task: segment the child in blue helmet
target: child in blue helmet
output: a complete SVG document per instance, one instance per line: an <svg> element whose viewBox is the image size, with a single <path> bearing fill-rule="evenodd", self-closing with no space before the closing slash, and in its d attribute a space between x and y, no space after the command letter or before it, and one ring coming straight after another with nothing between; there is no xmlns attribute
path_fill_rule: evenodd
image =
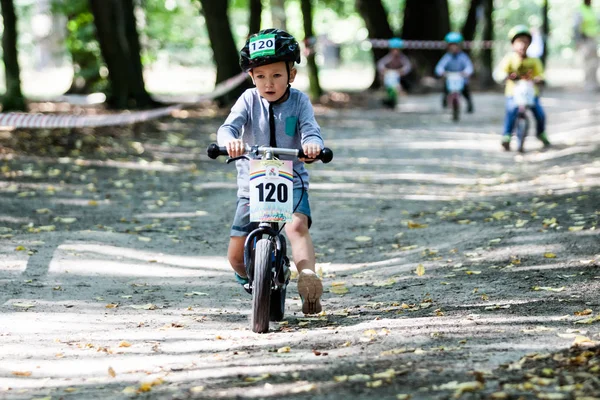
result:
<svg viewBox="0 0 600 400"><path fill-rule="evenodd" d="M463 42L463 36L457 32L450 32L444 37L447 44L447 52L440 60L436 66L435 70L436 76L443 77L450 72L457 72L462 74L465 79L465 84L462 93L467 101L467 112L473 113L473 104L468 83L468 79L473 73L473 65L468 55L462 50L461 46ZM448 88L444 83L443 88L443 98L442 102L444 109L447 105Z"/></svg>
<svg viewBox="0 0 600 400"><path fill-rule="evenodd" d="M406 88L406 82L403 78L407 76L412 70L412 65L408 57L402 53L403 41L399 38L393 38L388 41L389 52L377 62L376 66L378 75L379 78L386 88L387 97L384 101L384 105L391 107L396 106L398 91L388 83L385 82L386 71L396 71L399 81L396 85Z"/></svg>
<svg viewBox="0 0 600 400"><path fill-rule="evenodd" d="M293 257L298 273L298 292L302 300L302 312L308 315L321 312L320 298L323 291L322 282L315 272L315 251L309 231L311 216L307 193L309 178L304 162L316 158L324 146L319 127L315 119L313 107L305 94L290 86L296 76L295 63L300 63L300 47L295 38L287 32L277 29L265 29L249 37L240 53L240 65L243 71L248 73L256 87L245 91L236 102L224 123L217 131L217 140L220 146L226 146L229 156L233 158L243 156L246 145L254 145L302 149L309 160L295 159L293 165L294 171L293 198L295 203L299 201L291 223L285 226L285 232L291 244ZM249 199L249 162L245 158L235 161L238 172L238 203L230 234L228 258L239 282L244 285L248 283L243 256L245 239L258 224L250 222Z"/></svg>

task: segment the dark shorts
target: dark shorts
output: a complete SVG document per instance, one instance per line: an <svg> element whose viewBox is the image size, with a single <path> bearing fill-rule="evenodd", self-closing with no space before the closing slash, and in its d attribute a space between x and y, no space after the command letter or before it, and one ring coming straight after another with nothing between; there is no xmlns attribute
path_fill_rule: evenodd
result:
<svg viewBox="0 0 600 400"><path fill-rule="evenodd" d="M235 237L242 237L247 236L250 232L258 227L258 222L250 222L249 198L238 198L236 211L230 233L230 236ZM295 209L294 213L298 213L306 215L308 218L308 225L310 229L312 222L309 201L308 192L304 190L304 194L300 203L296 209L296 205L302 193L303 189L298 188L293 190L294 205Z"/></svg>

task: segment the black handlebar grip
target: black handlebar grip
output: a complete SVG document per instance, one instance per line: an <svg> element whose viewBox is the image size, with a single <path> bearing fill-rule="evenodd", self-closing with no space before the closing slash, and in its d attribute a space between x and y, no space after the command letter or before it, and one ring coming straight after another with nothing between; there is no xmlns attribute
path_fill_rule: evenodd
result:
<svg viewBox="0 0 600 400"><path fill-rule="evenodd" d="M333 156L333 152L328 148L323 148L320 153L320 154L315 158L320 160L324 163L328 163L332 160ZM300 150L299 149L298 158L309 158L302 152L304 151Z"/></svg>
<svg viewBox="0 0 600 400"><path fill-rule="evenodd" d="M207 149L208 158L215 159L220 156L227 156L228 154L226 147L221 147L214 143L210 145L209 145Z"/></svg>
<svg viewBox="0 0 600 400"><path fill-rule="evenodd" d="M329 163L333 158L333 153L331 149L327 148L323 148L320 155L320 158L323 163Z"/></svg>

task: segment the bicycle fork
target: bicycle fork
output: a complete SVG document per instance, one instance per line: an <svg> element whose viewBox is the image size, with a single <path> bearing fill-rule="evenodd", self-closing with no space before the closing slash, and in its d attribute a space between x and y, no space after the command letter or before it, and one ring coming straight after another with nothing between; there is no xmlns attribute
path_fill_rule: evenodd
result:
<svg viewBox="0 0 600 400"><path fill-rule="evenodd" d="M289 261L286 255L286 242L282 235L269 223L261 223L258 229L255 230L247 237L244 248L244 263L246 268L246 272L250 283L250 288L252 290L254 274L253 262L254 258L254 251L256 243L264 234L274 243L274 251L271 257L272 283L274 289L278 289L286 286L289 281ZM284 264L288 269L284 268ZM286 275L286 269L288 272Z"/></svg>

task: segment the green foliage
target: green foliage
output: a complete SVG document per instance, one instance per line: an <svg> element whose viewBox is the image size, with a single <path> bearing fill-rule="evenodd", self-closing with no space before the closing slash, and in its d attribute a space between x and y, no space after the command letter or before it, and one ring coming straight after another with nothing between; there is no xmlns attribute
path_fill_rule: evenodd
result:
<svg viewBox="0 0 600 400"><path fill-rule="evenodd" d="M98 91L105 91L108 84L106 79L102 76L101 71L103 67L101 52L95 34L94 18L89 8L87 0L70 0L68 1L52 0L52 12L56 14L61 14L65 16L67 20L66 46L71 56L74 69L74 85L71 89L76 92L88 93Z"/></svg>

